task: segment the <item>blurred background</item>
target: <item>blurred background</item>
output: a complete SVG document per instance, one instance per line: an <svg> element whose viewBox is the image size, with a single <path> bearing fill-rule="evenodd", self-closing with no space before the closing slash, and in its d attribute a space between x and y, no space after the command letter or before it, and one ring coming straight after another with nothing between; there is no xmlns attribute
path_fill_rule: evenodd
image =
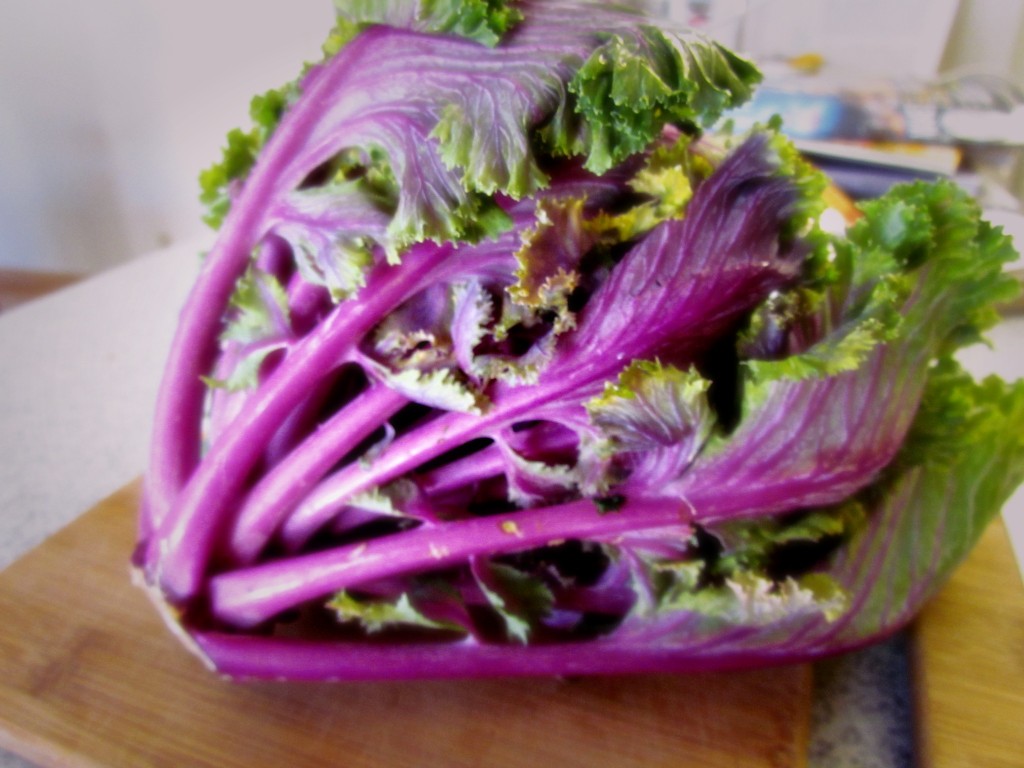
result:
<svg viewBox="0 0 1024 768"><path fill-rule="evenodd" d="M224 135L232 127L246 124L249 96L292 79L304 61L315 59L334 15L330 0L91 0L7 0L0 31L0 268L95 273L163 246L202 236L196 175L217 158ZM992 195L993 206L1012 211L1021 189L1018 149L1024 141L1018 92L1024 85L1024 0L648 0L648 9L705 29L758 60L777 85L776 100L756 108L791 112L786 123L824 131L833 112L850 113L847 96L854 91L885 94L902 118L900 139L956 149L954 171L964 171L963 157L976 164L966 169L976 181L979 166L1009 196ZM961 122L955 132L937 118L956 111ZM864 135L840 136L833 133L806 137L863 141Z"/></svg>
<svg viewBox="0 0 1024 768"><path fill-rule="evenodd" d="M199 171L217 159L226 131L247 123L249 97L295 78L304 61L316 59L333 19L331 0L90 0L4 0L0 28L0 266L93 273L165 245L204 233L197 197Z"/></svg>

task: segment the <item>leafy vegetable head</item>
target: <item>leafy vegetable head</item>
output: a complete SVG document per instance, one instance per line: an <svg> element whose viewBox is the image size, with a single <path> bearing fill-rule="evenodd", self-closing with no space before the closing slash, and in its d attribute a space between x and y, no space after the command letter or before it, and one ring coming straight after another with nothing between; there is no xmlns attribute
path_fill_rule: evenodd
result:
<svg viewBox="0 0 1024 768"><path fill-rule="evenodd" d="M980 219L977 205L951 183L905 186L862 206L860 220L839 236L819 228L827 183L771 125L734 138L713 129L723 112L747 98L760 76L750 63L710 41L594 2L397 1L342 3L323 58L292 84L253 101L253 129L230 133L223 162L203 174L203 196L219 234L182 317L162 388L136 559L139 570L210 662L227 675L311 678L606 672L722 667L814 657L863 644L903 626L970 547L1024 473L1024 389L992 379L977 384L954 363L957 348L980 339L1015 286L1001 269L1014 256L1005 237Z"/></svg>

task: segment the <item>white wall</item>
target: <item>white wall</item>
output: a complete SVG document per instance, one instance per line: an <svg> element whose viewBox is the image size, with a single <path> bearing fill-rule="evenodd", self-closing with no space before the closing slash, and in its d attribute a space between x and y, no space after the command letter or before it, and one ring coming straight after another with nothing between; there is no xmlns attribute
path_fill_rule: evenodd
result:
<svg viewBox="0 0 1024 768"><path fill-rule="evenodd" d="M304 60L314 59L334 17L330 0L91 0L5 0L0 15L0 266L92 272L200 231L196 176L217 157L226 130L245 122L249 96L295 77Z"/></svg>
<svg viewBox="0 0 1024 768"><path fill-rule="evenodd" d="M648 6L679 21L690 23L703 18L709 33L729 45L737 46L758 59L784 58L809 53L821 54L832 70L876 75L897 70L902 74L932 76L937 69L959 0L689 0L649 0ZM694 14L694 10L704 7L704 14Z"/></svg>
<svg viewBox="0 0 1024 768"><path fill-rule="evenodd" d="M0 15L0 265L89 272L100 270L167 243L194 236L202 231L196 199L196 174L215 159L227 129L246 122L249 96L293 78L304 60L316 58L333 16L331 0L36 0L3 0ZM1021 26L1024 21L1024 0L963 0L944 66L977 65L1015 76L1022 86ZM808 0L718 0L721 7L750 9L765 20L786 6L806 9ZM831 6L877 10L897 0L827 0ZM782 26L773 39L779 43L807 25L775 16ZM650 0L676 10L683 0ZM814 17L821 30L829 29L818 8ZM899 0L918 7L924 0Z"/></svg>

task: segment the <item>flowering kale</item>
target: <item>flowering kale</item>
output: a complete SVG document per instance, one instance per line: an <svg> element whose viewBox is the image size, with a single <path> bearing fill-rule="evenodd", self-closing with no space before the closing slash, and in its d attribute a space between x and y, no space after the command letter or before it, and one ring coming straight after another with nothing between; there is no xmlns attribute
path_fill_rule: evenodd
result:
<svg viewBox="0 0 1024 768"><path fill-rule="evenodd" d="M139 576L200 654L224 675L303 679L585 673L716 668L809 658L854 647L902 627L955 566L1024 475L1024 388L992 379L977 384L952 357L996 321L994 307L1015 289L1001 268L1015 253L953 184L903 186L861 208L858 221L838 236L821 229L826 184L771 127L732 137L713 131L723 112L747 99L760 76L751 64L707 39L596 3L480 0L344 2L324 56L294 83L253 101L253 130L231 132L223 161L203 174L203 195L219 233L183 313L161 392L136 557Z"/></svg>

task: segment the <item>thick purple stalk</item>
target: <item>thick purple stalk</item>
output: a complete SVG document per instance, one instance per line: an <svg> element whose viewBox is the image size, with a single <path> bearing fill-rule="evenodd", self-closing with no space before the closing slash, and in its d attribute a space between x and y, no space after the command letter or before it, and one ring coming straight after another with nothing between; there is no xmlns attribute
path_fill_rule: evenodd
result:
<svg viewBox="0 0 1024 768"><path fill-rule="evenodd" d="M295 345L290 354L248 400L243 411L221 435L177 499L173 510L157 531L160 548L155 565L159 581L172 599L187 599L198 591L216 540L228 525L227 511L235 504L248 476L271 436L316 383L342 364L355 345L392 308L416 291L448 256L452 248L431 246L420 249L421 258L409 258L401 268L381 264L371 272L361 301L341 303L310 335Z"/></svg>
<svg viewBox="0 0 1024 768"><path fill-rule="evenodd" d="M492 445L468 457L447 464L418 477L417 483L424 493L429 496L443 495L488 479L501 475L505 467L505 460L498 448Z"/></svg>
<svg viewBox="0 0 1024 768"><path fill-rule="evenodd" d="M614 638L538 645L484 644L469 640L455 643L414 643L390 645L321 641L195 631L193 637L206 662L222 674L235 679L284 679L304 681L409 680L413 679L692 673L730 670L805 662L864 645L867 641L812 647L781 653L769 642L750 649L720 648L713 644L698 652L687 647L619 641Z"/></svg>
<svg viewBox="0 0 1024 768"><path fill-rule="evenodd" d="M312 284L302 278L301 274L297 273L292 278L288 286L289 306L293 330L300 335L304 335L315 326L318 317L327 313L332 304L327 289L321 286Z"/></svg>
<svg viewBox="0 0 1024 768"><path fill-rule="evenodd" d="M208 413L203 432L203 438L206 443L216 440L219 435L241 410L252 390L233 390L226 387L212 387L208 394ZM243 362L246 350L239 344L233 344L221 352L211 373L214 380L225 381L229 379L235 368Z"/></svg>
<svg viewBox="0 0 1024 768"><path fill-rule="evenodd" d="M687 522L690 518L690 507L680 499L631 499L616 511L602 514L591 500L581 500L554 507L528 509L517 513L433 524L381 538L213 576L209 581L211 611L218 620L241 627L255 626L295 606L341 590L386 577L437 570L463 563L474 554L485 553L489 556L522 551L565 539L608 540L619 534Z"/></svg>
<svg viewBox="0 0 1024 768"><path fill-rule="evenodd" d="M232 529L229 547L231 559L240 563L250 563L257 557L274 533L283 517L299 499L333 466L408 402L405 397L382 385L375 385L361 394L319 427L300 445L264 476L245 496Z"/></svg>
<svg viewBox="0 0 1024 768"><path fill-rule="evenodd" d="M287 458L316 426L322 409L331 389L332 381L328 378L310 391L307 396L280 425L278 429L268 442L263 453L262 466L267 467L268 471Z"/></svg>
<svg viewBox="0 0 1024 768"><path fill-rule="evenodd" d="M289 548L297 548L322 526L355 494L369 490L391 481L427 462L476 438L497 433L529 413L532 402L513 402L504 407L497 402L483 415L448 412L398 438L368 467L353 465L343 468L317 485L286 519L282 528L282 535Z"/></svg>
<svg viewBox="0 0 1024 768"><path fill-rule="evenodd" d="M453 461L435 469L417 476L416 483L427 496L442 495L502 475L507 467L507 459L498 445L493 444L469 456ZM530 446L539 447L549 454L571 453L578 446L579 436L568 429L553 432L535 428L524 432L504 436L511 450L519 452L529 451Z"/></svg>
<svg viewBox="0 0 1024 768"><path fill-rule="evenodd" d="M379 264L370 271L359 297L342 303L306 337L298 342L258 390L247 397L244 407L208 452L176 502L171 517L158 532L161 549L160 581L175 599L187 599L197 590L217 535L230 524L224 515L236 502L248 474L261 456L261 450L291 412L308 397L308 392L354 353L359 343L388 313L430 284L488 273L499 268L505 274L511 265L511 244L518 242L520 230L533 220L521 211L514 229L496 239L473 246L419 244L405 253L402 265Z"/></svg>
<svg viewBox="0 0 1024 768"><path fill-rule="evenodd" d="M336 149L327 145L318 152L309 151L306 144L321 118L318 103L343 86L349 60L358 61L365 45L356 39L334 58L328 70L309 80L311 86L302 104L286 115L267 144L235 202L183 308L158 395L153 430L151 456L146 482L146 512L153 519L148 528L162 527L172 505L199 461L201 440L200 436L205 390L201 377L209 372L216 354L223 314L236 283L250 263L251 254L265 232L268 215L277 196L296 187L313 166L329 158Z"/></svg>
<svg viewBox="0 0 1024 768"><path fill-rule="evenodd" d="M145 507L154 527L162 524L178 494L199 460L201 416L207 390L200 377L209 372L217 353L217 340L225 307L237 281L248 266L250 253L255 244L254 233L263 211L255 204L244 208L238 216L229 217L215 247L207 257L197 281L184 306L158 394L153 431L151 455L145 483L147 503ZM272 175L254 175L252 189L273 185L278 180Z"/></svg>

